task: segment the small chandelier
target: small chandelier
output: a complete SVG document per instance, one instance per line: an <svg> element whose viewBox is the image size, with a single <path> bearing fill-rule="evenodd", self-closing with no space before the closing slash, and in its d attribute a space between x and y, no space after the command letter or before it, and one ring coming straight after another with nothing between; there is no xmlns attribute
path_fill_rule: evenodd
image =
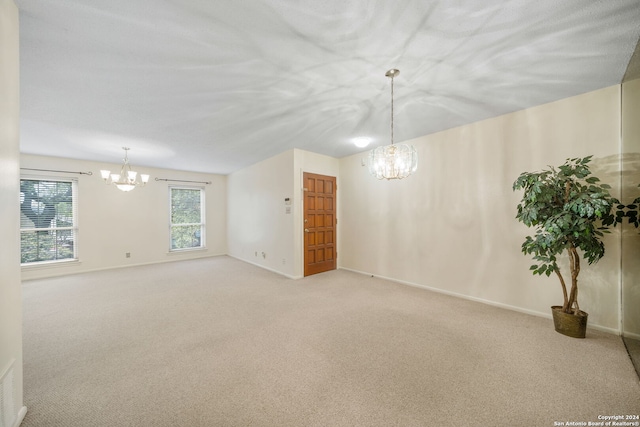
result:
<svg viewBox="0 0 640 427"><path fill-rule="evenodd" d="M143 186L149 181L149 175L145 174L140 174L141 181L136 180L138 174L136 171L132 171L128 158L128 151L130 148L126 147L122 147L125 151L125 155L121 169L120 174L112 173L108 170L101 170L101 175L106 184L114 184L120 191L128 192L139 186Z"/></svg>
<svg viewBox="0 0 640 427"><path fill-rule="evenodd" d="M417 153L414 147L408 144L402 144L394 145L394 102L393 79L399 74L399 70L392 69L386 72L385 76L391 78L391 144L386 146L378 147L370 151L368 164L370 173L378 179L401 179L407 177L417 170Z"/></svg>

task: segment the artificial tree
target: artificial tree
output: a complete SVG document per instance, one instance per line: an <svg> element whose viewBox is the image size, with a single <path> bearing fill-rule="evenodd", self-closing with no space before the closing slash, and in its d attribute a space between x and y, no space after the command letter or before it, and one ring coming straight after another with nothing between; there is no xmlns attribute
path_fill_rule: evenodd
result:
<svg viewBox="0 0 640 427"><path fill-rule="evenodd" d="M523 172L513 184L513 190L524 190L522 201L518 204L516 218L529 227L535 227L535 236L527 236L521 247L524 254L533 255L533 259L539 262L530 267L534 274L550 276L554 272L558 277L562 288L564 300L561 310L565 313L577 315L586 314L580 311L578 300L578 276L580 272L580 251L589 264L597 262L605 253L605 248L601 238L617 220L612 208L621 202L611 196L609 192L610 186L600 182L599 178L592 176L588 165L593 157L571 158L558 168L550 167L540 172ZM571 279L569 292L556 258L564 252L568 254Z"/></svg>

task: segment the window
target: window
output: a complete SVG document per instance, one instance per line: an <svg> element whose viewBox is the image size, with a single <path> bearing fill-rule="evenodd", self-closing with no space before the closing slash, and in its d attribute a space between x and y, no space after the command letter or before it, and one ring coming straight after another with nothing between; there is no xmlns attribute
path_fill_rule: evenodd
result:
<svg viewBox="0 0 640 427"><path fill-rule="evenodd" d="M21 264L29 264L43 262L77 260L77 244L76 181L68 180L62 180L20 179L20 224L21 246Z"/></svg>
<svg viewBox="0 0 640 427"><path fill-rule="evenodd" d="M174 187L170 187L170 250L173 251L179 250L205 247L204 190L199 188Z"/></svg>

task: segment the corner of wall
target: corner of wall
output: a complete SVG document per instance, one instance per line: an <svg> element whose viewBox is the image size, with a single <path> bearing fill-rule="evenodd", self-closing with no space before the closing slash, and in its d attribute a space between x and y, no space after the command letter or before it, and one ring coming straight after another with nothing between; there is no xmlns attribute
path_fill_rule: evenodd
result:
<svg viewBox="0 0 640 427"><path fill-rule="evenodd" d="M20 424L26 412L23 402L22 304L21 291L19 217L19 170L20 166L19 147L19 22L18 9L12 0L0 0L0 94L0 172L0 243L0 321L0 398L0 414L5 425L16 426Z"/></svg>

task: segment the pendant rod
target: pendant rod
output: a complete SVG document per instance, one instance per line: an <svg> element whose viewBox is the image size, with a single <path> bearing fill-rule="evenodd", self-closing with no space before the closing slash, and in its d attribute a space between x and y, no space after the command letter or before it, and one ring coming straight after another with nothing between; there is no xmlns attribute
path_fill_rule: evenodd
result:
<svg viewBox="0 0 640 427"><path fill-rule="evenodd" d="M391 145L395 144L394 143L394 77L392 74L391 79Z"/></svg>
<svg viewBox="0 0 640 427"><path fill-rule="evenodd" d="M391 79L391 145L395 144L394 143L394 78L401 72L397 69L390 69L384 74Z"/></svg>

